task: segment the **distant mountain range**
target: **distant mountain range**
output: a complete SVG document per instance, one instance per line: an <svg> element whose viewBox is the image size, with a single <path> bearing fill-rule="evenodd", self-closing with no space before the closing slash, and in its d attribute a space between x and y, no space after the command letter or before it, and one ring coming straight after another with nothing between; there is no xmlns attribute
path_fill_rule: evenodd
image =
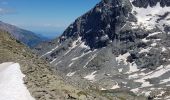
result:
<svg viewBox="0 0 170 100"><path fill-rule="evenodd" d="M31 48L35 46L41 42L47 39L41 36L39 36L32 32L27 30L22 29L13 25L8 24L1 21L0 22L0 29L6 31L10 33L11 35L12 36L16 39L23 43Z"/></svg>

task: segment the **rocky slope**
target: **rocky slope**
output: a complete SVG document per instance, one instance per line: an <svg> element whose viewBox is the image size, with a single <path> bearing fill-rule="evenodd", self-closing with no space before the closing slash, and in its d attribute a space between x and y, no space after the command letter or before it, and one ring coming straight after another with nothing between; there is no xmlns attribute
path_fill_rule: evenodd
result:
<svg viewBox="0 0 170 100"><path fill-rule="evenodd" d="M24 81L28 89L32 95L36 100L83 100L108 100L109 97L103 96L100 95L100 92L96 92L92 90L86 89L77 88L73 86L72 86L68 83L66 83L60 76L59 77L57 72L54 73L52 69L50 69L50 66L45 61L38 58L35 54L31 53L29 49L23 45L18 41L13 38L10 37L10 34L4 31L0 30L0 64L6 62L15 62L20 64L22 72L26 75L24 79Z"/></svg>
<svg viewBox="0 0 170 100"><path fill-rule="evenodd" d="M19 41L20 41L26 45L30 47L34 47L35 46L44 40L42 39L44 38L39 37L33 33L33 32L22 29L13 25L8 24L1 21L0 22L0 29L6 31L10 33L12 37L13 37Z"/></svg>
<svg viewBox="0 0 170 100"><path fill-rule="evenodd" d="M39 45L36 50L41 57L49 61L54 68L61 71L68 77L76 82L80 84L85 85L84 80L90 81L92 83L98 85L100 90L111 90L114 95L113 91L130 91L138 95L146 96L149 99L156 99L165 100L170 99L170 44L170 0L103 0L99 3L91 10L77 19L68 27L60 37L50 42L43 45ZM41 48L46 47L48 48Z"/></svg>

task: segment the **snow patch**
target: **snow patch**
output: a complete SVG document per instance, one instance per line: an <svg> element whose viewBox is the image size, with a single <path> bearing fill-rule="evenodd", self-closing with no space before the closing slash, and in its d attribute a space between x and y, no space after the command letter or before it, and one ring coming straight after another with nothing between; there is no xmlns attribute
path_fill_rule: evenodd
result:
<svg viewBox="0 0 170 100"><path fill-rule="evenodd" d="M119 72L121 73L123 70L123 68L118 69Z"/></svg>
<svg viewBox="0 0 170 100"><path fill-rule="evenodd" d="M95 79L95 75L94 74L98 72L96 71L95 71L90 74L84 77L86 79L90 81L94 81Z"/></svg>
<svg viewBox="0 0 170 100"><path fill-rule="evenodd" d="M129 90L134 93L138 93L139 92L139 88L137 88Z"/></svg>
<svg viewBox="0 0 170 100"><path fill-rule="evenodd" d="M127 59L128 56L130 56L130 53L126 53L122 55L118 55L120 56L116 57L116 61L118 62L119 65L122 61L126 66L128 64Z"/></svg>
<svg viewBox="0 0 170 100"><path fill-rule="evenodd" d="M77 71L73 72L69 72L66 76L70 77L74 75L76 72Z"/></svg>
<svg viewBox="0 0 170 100"><path fill-rule="evenodd" d="M161 91L161 93L156 96L162 96L165 92L166 91Z"/></svg>
<svg viewBox="0 0 170 100"><path fill-rule="evenodd" d="M146 97L150 96L151 92L152 91L143 91L142 94L145 94Z"/></svg>
<svg viewBox="0 0 170 100"><path fill-rule="evenodd" d="M137 67L136 63L129 63L129 71L126 73L128 74L139 71L138 67Z"/></svg>
<svg viewBox="0 0 170 100"><path fill-rule="evenodd" d="M85 42L82 42L80 46L82 48L90 49L90 47L86 45L85 46Z"/></svg>
<svg viewBox="0 0 170 100"><path fill-rule="evenodd" d="M92 52L93 51L89 51L85 53L83 51L83 54L81 56L73 58L72 61L78 60L79 59Z"/></svg>
<svg viewBox="0 0 170 100"><path fill-rule="evenodd" d="M120 87L117 82L116 85L115 85L111 88L112 90L120 88Z"/></svg>
<svg viewBox="0 0 170 100"><path fill-rule="evenodd" d="M161 76L166 73L170 71L170 65L164 66L160 65L162 66L158 67L155 71L152 71L148 73L143 73L139 74L135 73L135 74L129 76L130 79L135 78L137 79L133 81L136 82L142 83L141 87L139 88L148 87L152 86L152 84L151 84L147 81L145 80L149 79L156 78ZM164 80L165 82L170 80Z"/></svg>
<svg viewBox="0 0 170 100"><path fill-rule="evenodd" d="M55 66L56 66L63 61L60 61L56 63Z"/></svg>
<svg viewBox="0 0 170 100"><path fill-rule="evenodd" d="M89 61L87 61L85 65L84 64L83 68L87 68L86 67L97 55L97 53L95 54L91 57Z"/></svg>
<svg viewBox="0 0 170 100"><path fill-rule="evenodd" d="M159 27L163 32L164 30L163 26L164 24L166 25L170 25L169 23L170 23L169 21L165 20L160 20L158 23L157 21L160 17L157 15L163 15L167 12L169 12L170 7L161 7L159 2L158 4L157 2L157 5L153 7L148 6L147 8L141 8L133 6L133 3L132 5L133 7L132 12L136 17L138 20L137 24L136 22L137 25L145 27L147 29L152 29L156 27L156 26Z"/></svg>
<svg viewBox="0 0 170 100"><path fill-rule="evenodd" d="M168 50L164 47L162 47L162 52L164 52Z"/></svg>
<svg viewBox="0 0 170 100"><path fill-rule="evenodd" d="M160 34L162 32L155 32L153 33L148 35L148 37L154 36Z"/></svg>
<svg viewBox="0 0 170 100"><path fill-rule="evenodd" d="M51 50L52 51L47 52L41 56L39 57L41 58L49 54L50 54L60 46L57 45L56 47Z"/></svg>
<svg viewBox="0 0 170 100"><path fill-rule="evenodd" d="M160 79L160 84L164 84L165 83L170 82L170 76L169 78L161 80Z"/></svg>
<svg viewBox="0 0 170 100"><path fill-rule="evenodd" d="M67 66L70 67L75 63L72 62Z"/></svg>
<svg viewBox="0 0 170 100"><path fill-rule="evenodd" d="M17 63L8 62L0 64L0 90L1 88L0 95L0 100L35 100L30 94L27 88L24 84L23 77L25 77L25 75L21 72L20 67L21 66Z"/></svg>
<svg viewBox="0 0 170 100"><path fill-rule="evenodd" d="M143 53L149 52L151 48L150 47L145 49L142 48L140 52L139 51L140 54Z"/></svg>
<svg viewBox="0 0 170 100"><path fill-rule="evenodd" d="M145 43L146 43L150 41L151 40L148 40L145 38L141 40Z"/></svg>
<svg viewBox="0 0 170 100"><path fill-rule="evenodd" d="M154 47L158 44L156 43L152 43L151 46Z"/></svg>
<svg viewBox="0 0 170 100"><path fill-rule="evenodd" d="M99 89L103 91L107 89L104 88Z"/></svg>
<svg viewBox="0 0 170 100"><path fill-rule="evenodd" d="M76 47L78 42L81 42L81 38L80 36L77 40L73 41L72 46L71 44L71 48L70 46L69 49L64 55L64 56L68 54L70 52Z"/></svg>

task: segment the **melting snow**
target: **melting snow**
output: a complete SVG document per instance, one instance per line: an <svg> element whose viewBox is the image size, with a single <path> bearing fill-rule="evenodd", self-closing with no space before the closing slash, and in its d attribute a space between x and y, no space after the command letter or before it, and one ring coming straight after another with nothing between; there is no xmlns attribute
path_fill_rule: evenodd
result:
<svg viewBox="0 0 170 100"><path fill-rule="evenodd" d="M120 87L117 82L116 85L115 85L111 88L112 90L120 88Z"/></svg>
<svg viewBox="0 0 170 100"><path fill-rule="evenodd" d="M73 58L72 61L78 60L79 59L92 52L93 51L89 51L85 53L83 51L83 54L81 56Z"/></svg>
<svg viewBox="0 0 170 100"><path fill-rule="evenodd" d="M148 37L149 37L156 35L161 33L159 32L155 32L153 33L148 35Z"/></svg>
<svg viewBox="0 0 170 100"><path fill-rule="evenodd" d="M54 59L49 63L51 64L58 59L56 58Z"/></svg>
<svg viewBox="0 0 170 100"><path fill-rule="evenodd" d="M64 55L65 56L66 55L74 49L77 45L77 43L81 41L81 37L80 36L77 40L73 41L72 45L69 49Z"/></svg>
<svg viewBox="0 0 170 100"><path fill-rule="evenodd" d="M56 63L55 66L56 66L63 61L60 61Z"/></svg>
<svg viewBox="0 0 170 100"><path fill-rule="evenodd" d="M90 74L84 77L86 79L90 81L94 81L95 79L95 75L94 74L98 72L96 71L95 71Z"/></svg>
<svg viewBox="0 0 170 100"><path fill-rule="evenodd" d="M147 8L141 8L133 6L132 14L133 12L136 16L138 20L138 23L136 24L141 25L141 24L148 29L152 29L156 26L159 27L163 32L163 25L166 24L164 25L169 25L170 22L166 20L162 20L158 23L155 22L160 18L158 15L162 15L166 13L167 12L169 12L170 7L166 7L162 8L160 5L160 3L157 3L157 5L153 7L148 6Z"/></svg>
<svg viewBox="0 0 170 100"><path fill-rule="evenodd" d="M157 43L152 43L151 46L153 47L157 45Z"/></svg>
<svg viewBox="0 0 170 100"><path fill-rule="evenodd" d="M72 62L67 66L70 67L75 63Z"/></svg>
<svg viewBox="0 0 170 100"><path fill-rule="evenodd" d="M46 53L39 58L41 58L51 53L59 47L57 46L50 51Z"/></svg>
<svg viewBox="0 0 170 100"><path fill-rule="evenodd" d="M151 93L151 91L144 91L141 93L146 95L144 96L149 96Z"/></svg>
<svg viewBox="0 0 170 100"><path fill-rule="evenodd" d="M86 45L85 46L85 42L82 42L80 46L82 48L90 49L90 47Z"/></svg>
<svg viewBox="0 0 170 100"><path fill-rule="evenodd" d="M145 49L142 48L140 52L138 53L142 53L149 52L151 48L150 47Z"/></svg>
<svg viewBox="0 0 170 100"><path fill-rule="evenodd" d="M137 67L136 63L129 63L129 72L126 73L131 73L139 71L138 67Z"/></svg>
<svg viewBox="0 0 170 100"><path fill-rule="evenodd" d="M166 92L164 91L160 91L162 92L158 95L156 96L161 96Z"/></svg>
<svg viewBox="0 0 170 100"><path fill-rule="evenodd" d="M119 55L117 58L116 56L116 61L118 61L119 65L123 60L123 62L126 66L128 64L127 59L128 56L130 56L130 53L126 53L122 55Z"/></svg>
<svg viewBox="0 0 170 100"><path fill-rule="evenodd" d="M101 88L101 90L107 90L105 88Z"/></svg>
<svg viewBox="0 0 170 100"><path fill-rule="evenodd" d="M70 77L74 75L76 72L77 71L73 72L69 72L66 76Z"/></svg>
<svg viewBox="0 0 170 100"><path fill-rule="evenodd" d="M141 40L145 43L146 43L150 41L151 40L148 40L145 38Z"/></svg>
<svg viewBox="0 0 170 100"><path fill-rule="evenodd" d="M165 52L167 49L164 47L162 47L162 52Z"/></svg>
<svg viewBox="0 0 170 100"><path fill-rule="evenodd" d="M123 70L123 68L118 69L119 72L122 72Z"/></svg>
<svg viewBox="0 0 170 100"><path fill-rule="evenodd" d="M97 55L98 54L94 54L90 59L90 60L86 62L86 63L83 67L83 68L87 68L86 67Z"/></svg>
<svg viewBox="0 0 170 100"><path fill-rule="evenodd" d="M139 92L139 88L137 88L129 90L132 91L134 93L138 93Z"/></svg>
<svg viewBox="0 0 170 100"><path fill-rule="evenodd" d="M164 84L165 83L170 82L170 77L167 79L160 80L160 84Z"/></svg>
<svg viewBox="0 0 170 100"><path fill-rule="evenodd" d="M166 96L165 98L166 100L170 100L170 96Z"/></svg>
<svg viewBox="0 0 170 100"><path fill-rule="evenodd" d="M140 88L152 86L152 84L151 84L147 81L146 80L146 79L150 79L159 77L166 73L170 71L170 65L166 66L161 66L157 68L154 72L152 71L148 73L143 73L139 74L135 73L135 74L129 76L130 79L134 78L137 79L133 81L137 82L142 83L141 87ZM166 81L168 80L163 80Z"/></svg>
<svg viewBox="0 0 170 100"><path fill-rule="evenodd" d="M127 57L131 55L130 54L129 52L122 55L118 55L120 56L116 57L116 61L117 61L119 65L122 61L124 64L129 66L129 71L126 73L130 73L138 71L140 69L138 69L136 64L135 63L131 63L127 62ZM121 71L120 68L119 70Z"/></svg>
<svg viewBox="0 0 170 100"><path fill-rule="evenodd" d="M0 100L35 100L30 94L25 85L24 84L23 77L25 77L25 74L24 76L20 69L20 65L17 63L7 62L5 63L0 64L0 90L1 88L0 93Z"/></svg>

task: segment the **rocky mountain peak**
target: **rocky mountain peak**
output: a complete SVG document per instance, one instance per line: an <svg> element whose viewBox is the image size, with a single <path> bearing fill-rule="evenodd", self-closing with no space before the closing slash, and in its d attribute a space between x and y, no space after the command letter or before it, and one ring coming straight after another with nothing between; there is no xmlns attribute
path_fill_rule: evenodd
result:
<svg viewBox="0 0 170 100"><path fill-rule="evenodd" d="M129 13L131 10L131 5L129 1L127 0L104 0L99 3L91 10L82 16L78 18L75 22L68 27L62 36L62 39L60 40L63 40L63 37L68 37L66 38L72 37L76 37L81 36L83 41L87 41L85 42L92 48L99 48L105 46L110 41L114 40L119 32L121 28L125 24L127 19L128 19Z"/></svg>
<svg viewBox="0 0 170 100"><path fill-rule="evenodd" d="M79 37L83 37L81 39L86 42L86 44L92 48L99 48L107 46L109 43L117 39L120 40L119 38L121 38L119 34L123 29L128 28L123 26L131 26L135 25L140 27L140 23L142 22L151 20L151 18L149 19L145 17L149 16L149 10L147 14L147 15L143 12L142 11L142 7L145 11L149 6L151 11L156 12L155 16L159 16L157 18L157 22L164 17L164 18L169 14L168 9L169 4L169 0L120 0L102 0L101 2L97 4L94 8L82 16L75 20L75 22L70 25L64 32L60 39L60 42L64 40L69 38L76 39ZM161 9L165 8L164 13L160 14L158 10L163 10ZM152 18L154 15L150 14ZM156 20L153 24L155 25ZM144 22L142 26L144 25L145 24ZM167 25L164 22L165 26ZM139 16L140 14L140 18L138 18ZM133 22L135 23L130 23ZM170 28L165 28L168 29Z"/></svg>

